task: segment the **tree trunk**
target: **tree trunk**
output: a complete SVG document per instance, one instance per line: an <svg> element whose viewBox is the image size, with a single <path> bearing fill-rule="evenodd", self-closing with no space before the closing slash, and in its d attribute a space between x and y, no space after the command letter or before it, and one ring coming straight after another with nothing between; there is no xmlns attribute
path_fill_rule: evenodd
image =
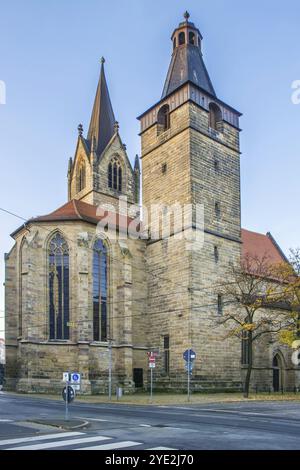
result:
<svg viewBox="0 0 300 470"><path fill-rule="evenodd" d="M249 356L247 372L245 381L244 392L244 398L248 398L249 396L250 383L252 370L253 366L252 355L252 345L253 347L252 340L252 332L249 332L248 337L248 356Z"/></svg>

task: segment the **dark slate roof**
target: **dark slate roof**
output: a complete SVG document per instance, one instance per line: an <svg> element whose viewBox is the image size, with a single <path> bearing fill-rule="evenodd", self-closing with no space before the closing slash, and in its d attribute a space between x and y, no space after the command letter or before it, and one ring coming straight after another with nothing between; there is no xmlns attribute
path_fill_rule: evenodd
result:
<svg viewBox="0 0 300 470"><path fill-rule="evenodd" d="M184 84L189 81L200 87L215 97L216 94L204 63L200 49L193 45L188 44L183 46L177 47L174 51L163 90L162 99Z"/></svg>
<svg viewBox="0 0 300 470"><path fill-rule="evenodd" d="M114 134L114 130L115 118L111 103L104 70L104 59L102 61L100 77L96 93L92 114L87 138L90 149L91 147L92 139L95 138L95 149L98 156L100 156L104 150Z"/></svg>

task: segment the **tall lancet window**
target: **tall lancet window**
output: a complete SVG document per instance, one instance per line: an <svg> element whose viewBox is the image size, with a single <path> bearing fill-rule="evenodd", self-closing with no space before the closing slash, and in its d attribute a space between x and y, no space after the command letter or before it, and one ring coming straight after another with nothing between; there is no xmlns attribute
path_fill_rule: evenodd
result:
<svg viewBox="0 0 300 470"><path fill-rule="evenodd" d="M120 163L117 157L114 157L111 161L108 166L108 187L119 192L122 192L122 168Z"/></svg>
<svg viewBox="0 0 300 470"><path fill-rule="evenodd" d="M60 233L56 233L50 241L49 248L49 316L49 335L50 339L65 340L69 339L69 328L68 324L69 320L69 249L67 243Z"/></svg>
<svg viewBox="0 0 300 470"><path fill-rule="evenodd" d="M82 162L79 167L78 174L78 192L82 191L85 188L86 184L86 171L85 164Z"/></svg>
<svg viewBox="0 0 300 470"><path fill-rule="evenodd" d="M108 274L108 266L107 249L102 240L98 239L94 244L93 253L93 337L94 341L107 341L107 328L108 324L107 319L107 313L108 309L107 306Z"/></svg>

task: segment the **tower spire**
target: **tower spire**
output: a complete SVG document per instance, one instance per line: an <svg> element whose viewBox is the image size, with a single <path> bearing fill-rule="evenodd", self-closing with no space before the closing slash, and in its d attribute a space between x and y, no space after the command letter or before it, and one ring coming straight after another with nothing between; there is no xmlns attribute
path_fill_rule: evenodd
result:
<svg viewBox="0 0 300 470"><path fill-rule="evenodd" d="M172 34L173 48L173 53L163 91L162 98L163 99L186 82L190 82L201 88L211 95L216 96L215 91L204 63L201 50L201 43L203 38L198 28L190 20L190 15L187 11L183 14L185 21L181 22Z"/></svg>
<svg viewBox="0 0 300 470"><path fill-rule="evenodd" d="M98 156L100 156L106 147L108 143L114 134L115 117L110 99L108 88L105 75L104 68L105 59L102 56L101 61L101 68L99 81L94 102L88 134L87 138L91 147L93 142L94 148Z"/></svg>

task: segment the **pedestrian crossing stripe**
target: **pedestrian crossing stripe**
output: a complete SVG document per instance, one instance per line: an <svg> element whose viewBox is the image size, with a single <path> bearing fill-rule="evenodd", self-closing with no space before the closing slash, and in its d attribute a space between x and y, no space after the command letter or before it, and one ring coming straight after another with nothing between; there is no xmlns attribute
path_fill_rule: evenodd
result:
<svg viewBox="0 0 300 470"><path fill-rule="evenodd" d="M0 440L0 447L6 445L11 445L28 442L37 441L47 440L64 437L73 437L85 434L81 432L59 432L61 433L56 433L44 435L38 435L29 437L19 438L12 439Z"/></svg>
<svg viewBox="0 0 300 470"><path fill-rule="evenodd" d="M110 437L98 436L94 436L92 437L83 437L75 439L60 440L60 441L55 442L41 443L37 444L29 445L14 447L6 449L7 450L41 450L54 448L61 447L72 446L74 445L88 443L93 442L97 442L111 439Z"/></svg>
<svg viewBox="0 0 300 470"><path fill-rule="evenodd" d="M122 441L120 442L119 442L107 444L96 446L87 447L79 448L75 449L78 450L112 450L119 449L127 447L131 447L141 445L143 444L141 442L129 441Z"/></svg>
<svg viewBox="0 0 300 470"><path fill-rule="evenodd" d="M61 432L43 435L39 435L28 437L0 440L0 448L7 450L42 450L46 449L50 450L64 447L76 450L114 450L146 445L144 443L135 441L125 441L112 442L101 444L102 441L109 441L117 438L99 435L89 436L85 433L79 432ZM152 447L145 450L177 450L167 447ZM96 445L87 445L92 443L98 444Z"/></svg>

